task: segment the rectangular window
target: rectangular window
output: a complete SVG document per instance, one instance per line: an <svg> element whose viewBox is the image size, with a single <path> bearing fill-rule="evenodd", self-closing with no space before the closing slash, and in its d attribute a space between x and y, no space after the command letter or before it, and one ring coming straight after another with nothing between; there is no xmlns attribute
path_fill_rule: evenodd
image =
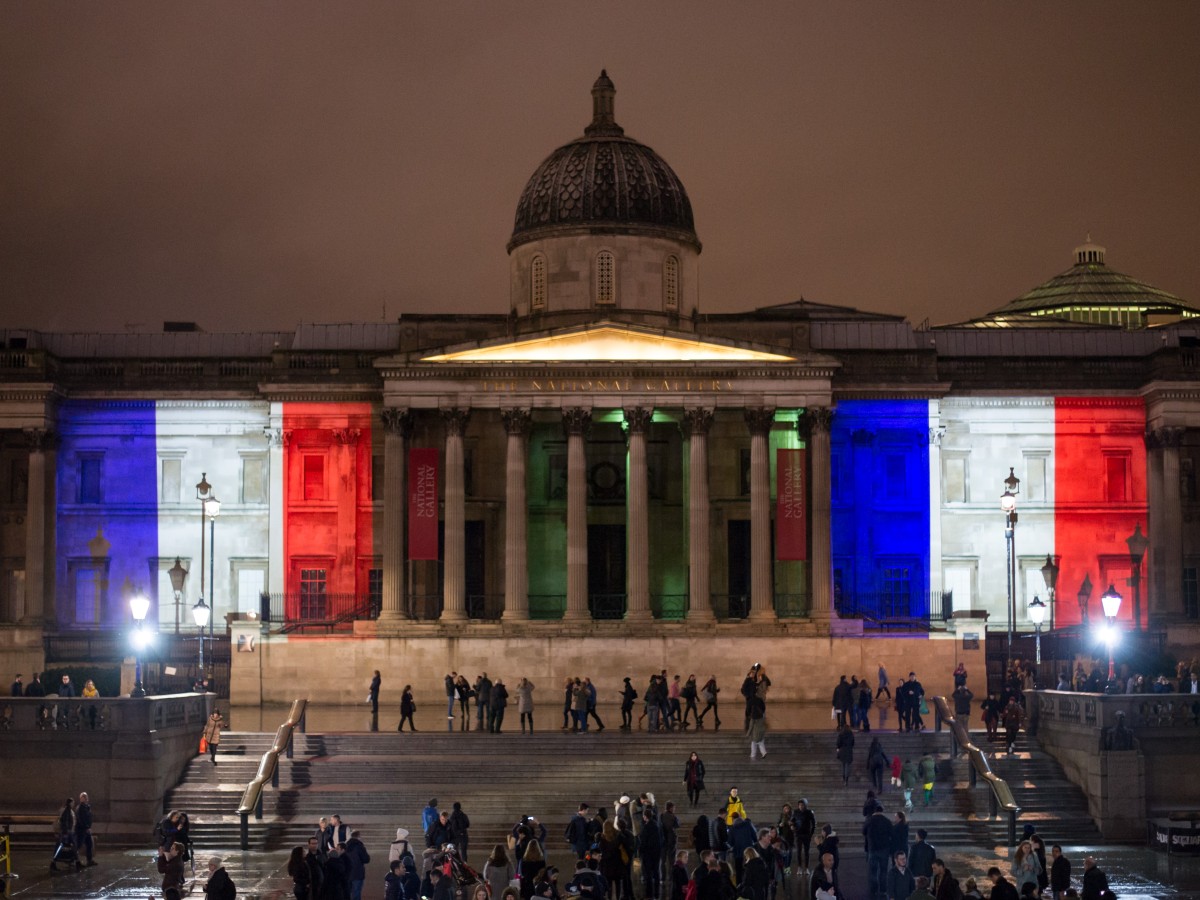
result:
<svg viewBox="0 0 1200 900"><path fill-rule="evenodd" d="M1044 502L1048 499L1046 488L1046 470L1047 458L1042 455L1027 455L1025 459L1025 480L1021 487L1021 492L1026 500L1030 502Z"/></svg>
<svg viewBox="0 0 1200 900"><path fill-rule="evenodd" d="M751 492L751 451L747 448L741 448L739 451L739 495L745 497L750 496Z"/></svg>
<svg viewBox="0 0 1200 900"><path fill-rule="evenodd" d="M10 460L8 468L9 479L7 499L10 504L23 506L27 503L28 491L28 456Z"/></svg>
<svg viewBox="0 0 1200 900"><path fill-rule="evenodd" d="M266 502L266 486L265 481L266 467L266 457L259 455L243 456L242 463L242 502L248 504L260 504Z"/></svg>
<svg viewBox="0 0 1200 900"><path fill-rule="evenodd" d="M943 456L943 498L945 503L966 503L969 499L967 475L967 458L963 456Z"/></svg>
<svg viewBox="0 0 1200 900"><path fill-rule="evenodd" d="M107 589L107 567L80 566L73 568L74 582L74 615L73 620L75 624L98 624L101 620Z"/></svg>
<svg viewBox="0 0 1200 900"><path fill-rule="evenodd" d="M161 484L160 499L162 503L175 504L180 503L181 485L181 468L182 460L178 458L162 458L161 463Z"/></svg>
<svg viewBox="0 0 1200 900"><path fill-rule="evenodd" d="M99 504L103 500L101 488L102 480L102 456L86 456L79 459L79 503L84 504Z"/></svg>
<svg viewBox="0 0 1200 900"><path fill-rule="evenodd" d="M601 251L598 255L596 261L596 305L615 305L615 293L614 258L611 252Z"/></svg>
<svg viewBox="0 0 1200 900"><path fill-rule="evenodd" d="M371 485L370 492L372 501L382 501L384 498L385 476L384 457L380 454L374 454L371 458Z"/></svg>
<svg viewBox="0 0 1200 900"><path fill-rule="evenodd" d="M260 611L260 596L266 589L266 581L267 571L265 562L258 563L252 562L240 562L234 564L236 580L237 600L237 610L241 613L256 613Z"/></svg>
<svg viewBox="0 0 1200 900"><path fill-rule="evenodd" d="M1188 457L1182 457L1180 461L1180 494L1182 499L1192 501L1197 500L1197 483L1194 460Z"/></svg>
<svg viewBox="0 0 1200 900"><path fill-rule="evenodd" d="M887 567L882 570L881 585L881 605L880 614L884 616L907 616L909 612L911 589L910 571L908 567Z"/></svg>
<svg viewBox="0 0 1200 900"><path fill-rule="evenodd" d="M1127 454L1109 453L1104 453L1105 467L1105 500L1109 502L1124 502L1129 499L1128 486L1129 458Z"/></svg>
<svg viewBox="0 0 1200 900"><path fill-rule="evenodd" d="M953 562L943 561L943 597L947 594L952 594L952 611L963 610L969 610L973 608L973 595L975 567L975 563L966 563L959 561Z"/></svg>
<svg viewBox="0 0 1200 900"><path fill-rule="evenodd" d="M1200 584L1197 567L1190 566L1183 569L1182 590L1185 615L1191 619L1200 618Z"/></svg>
<svg viewBox="0 0 1200 900"><path fill-rule="evenodd" d="M892 452L885 452L882 458L882 481L876 485L877 497L881 499L886 498L897 500L908 498L907 469L906 460L903 454Z"/></svg>
<svg viewBox="0 0 1200 900"><path fill-rule="evenodd" d="M325 459L323 455L309 454L303 457L303 496L305 500L323 500L325 496Z"/></svg>
<svg viewBox="0 0 1200 900"><path fill-rule="evenodd" d="M327 569L302 569L300 583L300 620L321 620L326 618L327 602Z"/></svg>

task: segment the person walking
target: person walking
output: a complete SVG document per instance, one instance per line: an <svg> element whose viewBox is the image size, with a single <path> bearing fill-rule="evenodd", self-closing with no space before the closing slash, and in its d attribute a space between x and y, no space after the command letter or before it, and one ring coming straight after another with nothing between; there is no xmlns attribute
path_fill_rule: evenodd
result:
<svg viewBox="0 0 1200 900"><path fill-rule="evenodd" d="M886 668L881 663L878 668L877 677L877 687L875 695L876 700L882 695L886 695L889 701L893 700L889 685L889 677Z"/></svg>
<svg viewBox="0 0 1200 900"><path fill-rule="evenodd" d="M482 875L485 882L490 890L492 897L499 898L516 876L515 867L503 844L496 844L485 863Z"/></svg>
<svg viewBox="0 0 1200 900"><path fill-rule="evenodd" d="M213 856L207 860L208 878L204 885L204 893L206 900L235 900L237 893L236 886L225 869L221 857Z"/></svg>
<svg viewBox="0 0 1200 900"><path fill-rule="evenodd" d="M417 731L413 719L413 714L416 710L411 684L406 684L402 693L400 705L400 719L397 730L402 732L406 720L410 726L410 731Z"/></svg>
<svg viewBox="0 0 1200 900"><path fill-rule="evenodd" d="M221 739L221 733L225 723L219 710L214 710L207 721L203 734L212 763L216 766L216 759L217 749Z"/></svg>
<svg viewBox="0 0 1200 900"><path fill-rule="evenodd" d="M1053 900L1061 900L1071 885L1071 874L1072 868L1070 860L1063 854L1061 845L1056 844L1051 847L1052 861L1050 865L1049 886L1053 896Z"/></svg>
<svg viewBox="0 0 1200 900"><path fill-rule="evenodd" d="M621 691L621 707L622 721L621 730L628 731L632 729L632 713L634 702L638 696L637 690L632 686L630 676L625 676L623 680L623 685Z"/></svg>
<svg viewBox="0 0 1200 900"><path fill-rule="evenodd" d="M369 686L368 697L368 701L371 707L372 719L375 720L378 714L379 698L381 683L381 675L380 670L375 670ZM372 729L377 731L377 727Z"/></svg>
<svg viewBox="0 0 1200 900"><path fill-rule="evenodd" d="M1110 893L1109 886L1106 875L1097 865L1093 856L1086 856L1084 863L1084 873L1082 881L1082 890L1080 896L1083 900L1101 900L1105 895Z"/></svg>
<svg viewBox="0 0 1200 900"><path fill-rule="evenodd" d="M964 683L955 688L952 697L956 719L961 723L964 729L969 731L969 721L971 709L971 705L974 695Z"/></svg>
<svg viewBox="0 0 1200 900"><path fill-rule="evenodd" d="M370 856L360 837L360 831L354 829L350 835L350 839L345 842L343 856L349 863L350 900L362 900L362 893L365 880L365 867L370 861Z"/></svg>
<svg viewBox="0 0 1200 900"><path fill-rule="evenodd" d="M444 684L447 701L447 709L448 731L452 731L453 727L454 711L457 698L457 684L458 672L451 672L446 675L444 679Z"/></svg>
<svg viewBox="0 0 1200 900"><path fill-rule="evenodd" d="M57 871L57 860L68 850L74 850L74 862L77 870L82 868L75 845L75 837L77 825L77 820L73 798L68 797L58 817L57 828L58 841L49 867L51 871Z"/></svg>
<svg viewBox="0 0 1200 900"><path fill-rule="evenodd" d="M913 807L912 794L921 785L917 763L910 759L906 759L903 764L901 771L901 786L903 791L905 811L911 813Z"/></svg>
<svg viewBox="0 0 1200 900"><path fill-rule="evenodd" d="M715 675L711 675L701 690L701 699L705 701L705 706L697 718L697 727L703 727L703 719L711 708L715 722L715 729L719 730L720 726L718 699L720 689Z"/></svg>
<svg viewBox="0 0 1200 900"><path fill-rule="evenodd" d="M519 681L516 688L517 698L517 707L520 719L521 733L526 734L526 725L528 725L528 734L533 734L534 730L533 715L534 706L533 693L535 686L528 678L522 677Z"/></svg>
<svg viewBox="0 0 1200 900"><path fill-rule="evenodd" d="M909 863L915 877L932 878L934 861L937 857L936 850L933 845L927 842L927 831L922 828L917 828L917 841L912 844L909 851Z"/></svg>
<svg viewBox="0 0 1200 900"><path fill-rule="evenodd" d="M491 695L493 687L493 683L485 671L478 676L474 685L475 709L475 716L476 720L475 731L481 732L487 729L491 710Z"/></svg>
<svg viewBox="0 0 1200 900"><path fill-rule="evenodd" d="M461 802L454 800L448 822L452 840L462 862L468 861L470 819L463 810Z"/></svg>
<svg viewBox="0 0 1200 900"><path fill-rule="evenodd" d="M503 680L498 677L495 681L491 690L488 725L489 732L498 734L502 732L502 727L509 695Z"/></svg>
<svg viewBox="0 0 1200 900"><path fill-rule="evenodd" d="M473 696L478 696L464 675L460 675L456 678L455 687L459 707L460 731L470 731L470 714L471 700Z"/></svg>
<svg viewBox="0 0 1200 900"><path fill-rule="evenodd" d="M881 796L883 789L884 772L890 769L891 760L884 752L879 738L873 738L869 748L867 764L871 782L877 794Z"/></svg>
<svg viewBox="0 0 1200 900"><path fill-rule="evenodd" d="M765 716L765 701L756 694L749 699L749 714L747 734L750 744L750 760L755 760L757 755L763 758L767 755L765 744L765 737L767 730L767 724Z"/></svg>
<svg viewBox="0 0 1200 900"><path fill-rule="evenodd" d="M839 729L848 724L848 713L852 705L852 691L845 675L841 675L838 685L834 689L832 697L832 706L836 720L836 727Z"/></svg>
<svg viewBox="0 0 1200 900"><path fill-rule="evenodd" d="M853 754L855 739L853 733L843 718L839 727L836 745L836 757L840 763L843 786L848 786L853 760Z"/></svg>
<svg viewBox="0 0 1200 900"><path fill-rule="evenodd" d="M598 731L603 731L605 727L597 712L597 690L589 677L584 677L584 685L587 692L587 703L585 719L590 718L595 720Z"/></svg>
<svg viewBox="0 0 1200 900"><path fill-rule="evenodd" d="M1005 729L1005 742L1007 755L1012 755L1020 728L1025 718L1025 713L1016 696L1011 696L1004 710L1003 717L1003 722Z"/></svg>
<svg viewBox="0 0 1200 900"><path fill-rule="evenodd" d="M689 717L695 720L696 724L699 724L697 700L698 696L698 689L695 674L689 674L688 678L681 690L680 694L685 704L682 716L682 728L686 729L689 724Z"/></svg>
<svg viewBox="0 0 1200 900"><path fill-rule="evenodd" d="M1002 710L995 692L989 692L987 696L980 704L983 722L986 728L988 740L993 742L996 738Z"/></svg>
<svg viewBox="0 0 1200 900"><path fill-rule="evenodd" d="M871 900L877 900L887 891L887 873L889 861L892 857L893 839L893 827L880 805L876 804L873 812L865 821L862 828L866 846L868 889Z"/></svg>
<svg viewBox="0 0 1200 900"><path fill-rule="evenodd" d="M924 790L923 805L930 806L933 801L933 790L936 777L936 764L931 754L927 752L920 759L918 765L919 776Z"/></svg>
<svg viewBox="0 0 1200 900"><path fill-rule="evenodd" d="M94 843L92 832L94 822L92 810L87 792L81 792L75 810L76 815L74 832L76 852L84 854L86 861L86 866L95 866L94 853Z"/></svg>
<svg viewBox="0 0 1200 900"><path fill-rule="evenodd" d="M694 808L698 806L701 792L705 790L704 778L705 774L705 767L703 762L696 751L692 751L685 765L683 782L687 790L687 794L690 804Z"/></svg>

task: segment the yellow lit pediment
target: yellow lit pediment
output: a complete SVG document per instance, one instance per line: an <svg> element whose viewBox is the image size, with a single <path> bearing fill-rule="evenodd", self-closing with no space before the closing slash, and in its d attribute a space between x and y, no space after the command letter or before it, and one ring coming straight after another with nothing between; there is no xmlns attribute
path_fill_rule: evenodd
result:
<svg viewBox="0 0 1200 900"><path fill-rule="evenodd" d="M485 362L653 361L766 362L793 362L793 357L734 346L695 340L680 336L634 331L608 326L585 330L545 336L485 347L479 347L427 357L422 361L464 363Z"/></svg>

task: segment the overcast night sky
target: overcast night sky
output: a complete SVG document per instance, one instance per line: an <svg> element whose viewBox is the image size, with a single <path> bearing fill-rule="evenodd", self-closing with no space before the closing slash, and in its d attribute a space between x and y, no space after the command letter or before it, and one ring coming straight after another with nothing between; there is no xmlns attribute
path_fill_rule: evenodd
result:
<svg viewBox="0 0 1200 900"><path fill-rule="evenodd" d="M163 320L194 320L207 331L289 330L299 322L377 321L411 312L508 312L508 259L504 250L523 183L551 150L581 134L591 115L590 85L604 66L616 84L616 121L667 159L689 191L701 240L701 310L727 313L804 298L946 323L984 314L1064 269L1089 230L1118 270L1200 303L1200 71L1193 42L1200 33L1200 3L585 2L13 2L0 5L0 325L67 331L158 330Z"/></svg>

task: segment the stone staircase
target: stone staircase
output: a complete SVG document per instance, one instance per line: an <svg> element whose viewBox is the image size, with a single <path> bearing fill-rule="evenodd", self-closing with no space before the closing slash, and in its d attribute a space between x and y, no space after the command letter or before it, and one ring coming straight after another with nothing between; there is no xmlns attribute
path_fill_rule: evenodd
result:
<svg viewBox="0 0 1200 900"><path fill-rule="evenodd" d="M939 774L933 807L917 806L910 818L911 828L926 827L932 842L939 847L994 847L1006 844L1007 821L989 818L988 792L983 783L971 790L966 757L951 758L949 733L858 735L856 770L848 790L841 785L832 732L770 734L767 758L751 763L745 739L736 731L652 735L611 729L580 735L546 730L535 735L428 732L414 733L340 733L297 735L295 759L281 760L280 789L266 788L263 821L250 820L251 847L280 850L306 841L320 816L338 813L361 834L370 851L382 852L402 825L420 847L420 811L432 796L444 810L458 799L472 820L470 859L479 861L523 813L535 815L547 825L549 849L564 849L563 827L581 800L610 809L616 796L650 790L661 804L673 798L687 834L698 813L715 811L730 785L736 784L755 823L775 822L782 802L807 797L820 822L830 822L852 848L860 846L861 809L869 783L863 765L870 736L879 735L886 752L914 759L929 750L939 758ZM166 809L184 809L191 815L197 847L228 848L239 845L237 805L271 739L269 734L225 732L216 766L198 756L163 804ZM1067 781L1057 763L1022 739L1013 757L993 759L993 771L1008 780L1022 809L1021 821L1032 821L1049 840L1069 833L1074 841L1099 839L1081 792ZM688 809L682 779L685 758L695 748L706 762L708 790L698 810ZM897 809L900 793L887 786L883 801L889 813Z"/></svg>

